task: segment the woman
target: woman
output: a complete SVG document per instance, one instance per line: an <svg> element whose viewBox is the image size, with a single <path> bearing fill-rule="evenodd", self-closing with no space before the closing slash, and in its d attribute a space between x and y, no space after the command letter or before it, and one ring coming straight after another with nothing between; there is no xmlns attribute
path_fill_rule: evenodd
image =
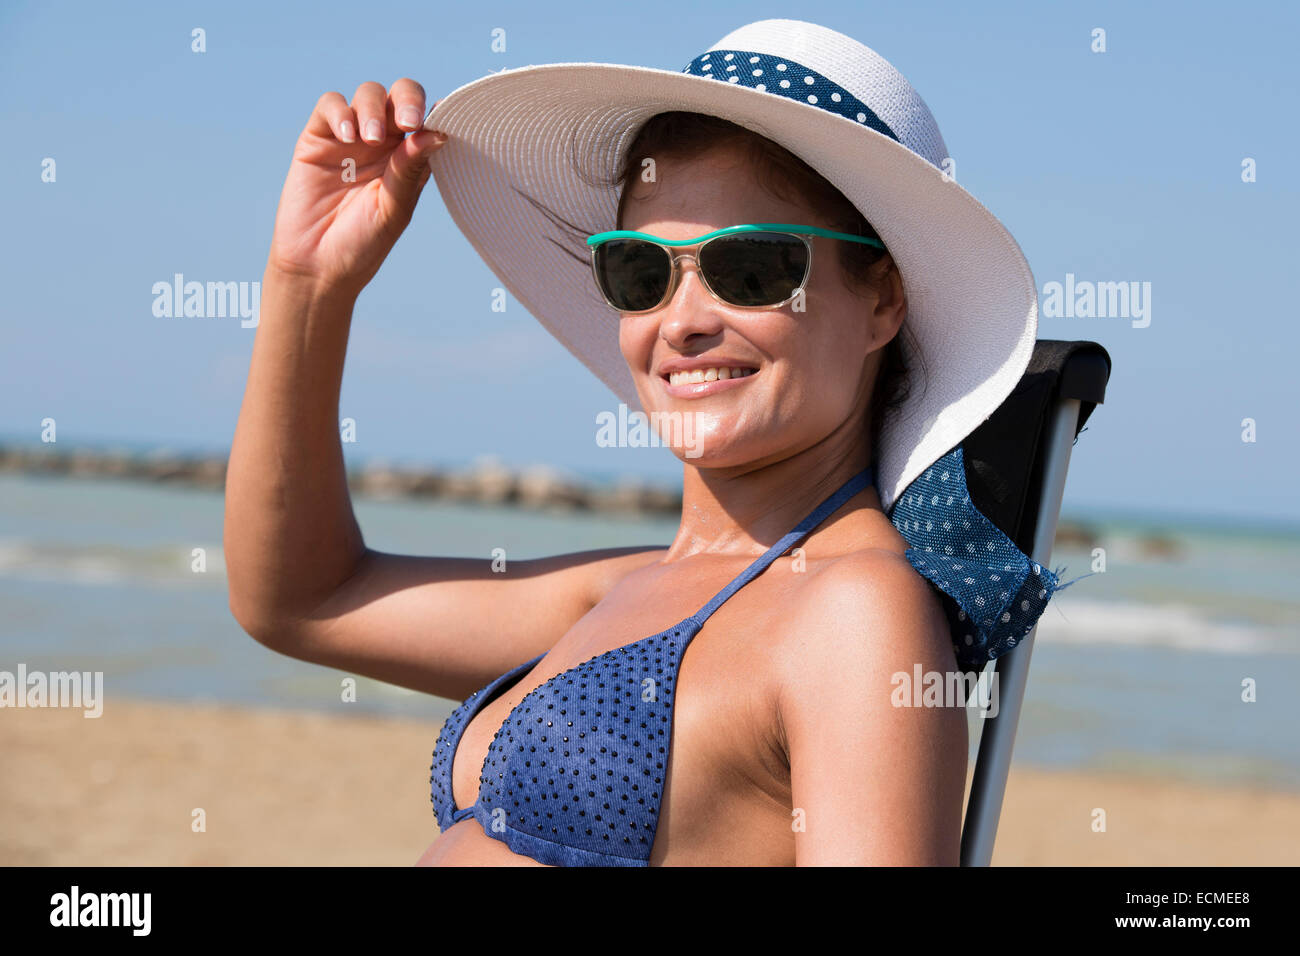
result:
<svg viewBox="0 0 1300 956"><path fill-rule="evenodd" d="M762 21L735 31L678 75L595 65L510 71L455 91L421 124L425 92L410 79L322 97L301 136L278 211L250 376L228 468L225 538L232 612L249 634L281 653L466 702L448 721L435 746L430 786L442 833L418 862L444 865L957 864L967 747L962 708L898 706L897 674L959 672L951 621L885 510L937 457L999 405L1023 369L1035 329L1022 284L989 292L1000 274L1029 274L1013 243L989 246L1001 227L952 182L915 179L922 164L933 174L943 144L921 99L874 52L831 30L795 21ZM648 412L691 424L672 444L685 469L681 526L669 547L611 549L512 563L497 575L486 560L394 556L366 549L350 507L336 422L339 384L352 305L409 221L432 165L453 216L508 287L597 374ZM591 186L593 234L550 208L590 177L579 169L562 189L530 175L530 196L468 117L501 117L524 81L534 84L536 123L571 131L621 95L641 105L641 117L607 119L608 128L639 131L617 154L618 209L595 215L612 166ZM923 269L925 225L911 212L929 188L954 190L941 209L959 231L986 251ZM852 200L819 173L842 162L847 143L884 156ZM984 345L944 344L964 296L979 316ZM749 65L748 90L705 80L738 52ZM795 143L808 136L810 164L753 129L768 119ZM556 88L573 104L566 119L540 107ZM691 99L646 85L669 81L696 96L697 109L665 109ZM798 71L817 94L775 92ZM487 210L508 214L513 239L494 232ZM575 230L591 258L573 272ZM939 359L936 382L908 380ZM337 174L348 158L356 159L355 183ZM520 130L508 149L544 138ZM926 304L909 308L908 277ZM966 283L959 269L976 269L983 284ZM491 108L474 95L497 89Z"/></svg>

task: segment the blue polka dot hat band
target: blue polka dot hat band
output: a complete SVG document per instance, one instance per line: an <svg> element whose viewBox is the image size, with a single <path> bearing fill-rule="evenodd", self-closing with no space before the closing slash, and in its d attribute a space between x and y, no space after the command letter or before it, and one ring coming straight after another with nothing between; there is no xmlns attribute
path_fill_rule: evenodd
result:
<svg viewBox="0 0 1300 956"><path fill-rule="evenodd" d="M709 77L801 101L860 123L897 141L900 137L867 106L842 87L811 69L788 58L741 50L713 50L693 60L681 72L704 77Z"/></svg>
<svg viewBox="0 0 1300 956"><path fill-rule="evenodd" d="M991 521L974 506L966 484L963 450L959 444L936 462L906 488L889 513L892 523L911 545L905 554L913 567L945 594L958 662L963 670L978 670L1016 646L1034 626L1055 593L1076 582L1059 583L1058 574L1030 559Z"/></svg>

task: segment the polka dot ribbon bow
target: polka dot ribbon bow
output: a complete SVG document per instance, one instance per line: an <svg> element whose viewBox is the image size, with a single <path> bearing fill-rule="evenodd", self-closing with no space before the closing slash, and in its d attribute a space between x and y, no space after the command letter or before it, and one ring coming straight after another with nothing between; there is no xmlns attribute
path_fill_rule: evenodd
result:
<svg viewBox="0 0 1300 956"><path fill-rule="evenodd" d="M947 595L955 606L948 605L958 662L963 670L978 670L1013 647L1030 632L1055 592L1075 583L1059 584L1058 574L1031 560L995 525L973 505L967 488L962 448L960 444L936 462L901 495L890 512L891 521L911 546L905 554L914 568Z"/></svg>

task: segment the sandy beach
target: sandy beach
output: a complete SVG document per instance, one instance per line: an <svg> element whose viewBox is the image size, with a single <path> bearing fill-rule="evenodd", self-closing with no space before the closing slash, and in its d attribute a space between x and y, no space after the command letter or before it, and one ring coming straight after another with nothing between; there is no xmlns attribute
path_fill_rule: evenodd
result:
<svg viewBox="0 0 1300 956"><path fill-rule="evenodd" d="M412 865L436 834L428 793L428 763L438 727L409 720L113 699L100 719L85 719L77 709L0 709L0 748L5 764L0 783L0 865ZM1021 769L1012 769L993 865L1300 865L1300 794L1192 783L1159 777ZM1107 833L1091 831L1092 811L1100 806L1107 814ZM205 813L205 832L191 829L196 808Z"/></svg>

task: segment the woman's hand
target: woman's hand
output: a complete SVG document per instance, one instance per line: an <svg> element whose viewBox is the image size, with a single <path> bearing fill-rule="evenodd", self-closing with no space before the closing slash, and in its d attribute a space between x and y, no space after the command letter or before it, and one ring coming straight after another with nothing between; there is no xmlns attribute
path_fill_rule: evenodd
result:
<svg viewBox="0 0 1300 956"><path fill-rule="evenodd" d="M322 95L297 143L277 212L268 268L318 286L323 291L357 294L373 277L410 220L429 173L428 157L445 142L445 133L421 130L407 137L405 131L420 129L425 113L425 92L419 83L403 77L387 93L381 84L369 81L359 86L350 105L337 91Z"/></svg>

